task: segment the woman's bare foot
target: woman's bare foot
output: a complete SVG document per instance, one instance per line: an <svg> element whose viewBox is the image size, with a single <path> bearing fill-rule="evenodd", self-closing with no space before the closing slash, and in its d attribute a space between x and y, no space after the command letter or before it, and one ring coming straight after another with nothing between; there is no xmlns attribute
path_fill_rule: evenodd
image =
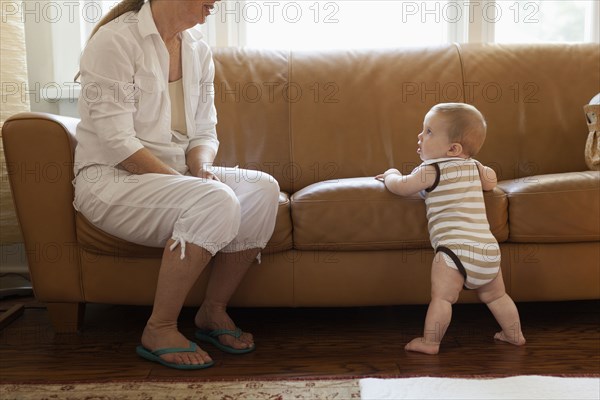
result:
<svg viewBox="0 0 600 400"><path fill-rule="evenodd" d="M521 332L518 333L516 337L510 337L515 335L506 335L503 330L494 335L494 339L506 342L517 346L521 346L525 344L526 340Z"/></svg>
<svg viewBox="0 0 600 400"><path fill-rule="evenodd" d="M160 327L150 321L149 320L142 334L141 342L144 347L151 351L167 348L190 348L190 341L177 330L176 326L170 327ZM194 352L170 353L159 356L167 362L172 363L189 365L204 364L212 361L211 357L205 352L199 348Z"/></svg>
<svg viewBox="0 0 600 400"><path fill-rule="evenodd" d="M434 355L439 353L439 349L440 343L428 342L427 343L423 337L418 337L409 342L405 347L405 351L412 351L419 352L427 354Z"/></svg>
<svg viewBox="0 0 600 400"><path fill-rule="evenodd" d="M211 305L205 302L198 311L195 318L195 325L200 329L206 330L225 329L232 330L236 329L236 325L227 314L225 306ZM254 342L252 334L243 331L241 335L238 339L230 335L221 335L218 339L221 344L237 349L246 349L253 346Z"/></svg>

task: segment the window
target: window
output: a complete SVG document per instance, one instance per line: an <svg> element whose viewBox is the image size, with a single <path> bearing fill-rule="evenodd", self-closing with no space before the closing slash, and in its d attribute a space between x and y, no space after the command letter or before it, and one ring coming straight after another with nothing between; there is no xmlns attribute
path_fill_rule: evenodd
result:
<svg viewBox="0 0 600 400"><path fill-rule="evenodd" d="M353 0L329 1L245 1L239 7L240 15L245 31L245 46L256 47L305 49L356 48L378 48L398 46L436 44L447 41L448 25L443 19L444 11L450 14L457 11L449 9L447 1L426 2L400 1L357 1Z"/></svg>
<svg viewBox="0 0 600 400"><path fill-rule="evenodd" d="M524 43L547 42L576 42L591 41L592 21L593 10L594 2L590 1L575 0L565 1L547 0L541 1L497 1L499 14L495 20L495 42L520 42Z"/></svg>
<svg viewBox="0 0 600 400"><path fill-rule="evenodd" d="M80 9L81 29L81 36L82 48L83 48L96 24L101 20L104 15L120 2L117 0L79 0L81 11Z"/></svg>
<svg viewBox="0 0 600 400"><path fill-rule="evenodd" d="M500 42L504 43L600 41L600 1L595 0L311 0L224 0L216 3L214 13L201 28L207 42L214 47L229 46L292 49L376 48L431 45L454 42ZM29 96L32 110L77 116L76 100L79 86L73 83L81 52L93 28L106 12L117 4L119 0L2 0L2 14L19 14L25 25L29 84L24 90Z"/></svg>
<svg viewBox="0 0 600 400"><path fill-rule="evenodd" d="M310 49L406 46L416 46L454 42L510 42L514 43L599 41L600 12L597 0L424 0L420 1L392 0L363 1L355 0L335 0L259 1L223 1L214 17L219 24L239 24L239 34L235 44L252 47L273 48Z"/></svg>

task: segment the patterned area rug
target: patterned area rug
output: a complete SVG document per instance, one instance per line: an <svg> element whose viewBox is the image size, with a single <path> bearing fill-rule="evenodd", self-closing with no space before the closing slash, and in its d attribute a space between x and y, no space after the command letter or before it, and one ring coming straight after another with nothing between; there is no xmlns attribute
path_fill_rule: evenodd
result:
<svg viewBox="0 0 600 400"><path fill-rule="evenodd" d="M360 399L359 379L350 379L348 380L311 380L265 381L181 382L158 381L154 382L131 381L126 382L90 383L56 384L6 384L0 385L0 400L40 400L44 399L59 400L151 400L168 399L177 400L181 399L198 400L341 400Z"/></svg>

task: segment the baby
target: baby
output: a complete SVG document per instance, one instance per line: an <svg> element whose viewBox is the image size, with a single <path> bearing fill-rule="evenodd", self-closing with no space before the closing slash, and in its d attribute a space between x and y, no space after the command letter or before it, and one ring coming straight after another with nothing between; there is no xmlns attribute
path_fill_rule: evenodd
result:
<svg viewBox="0 0 600 400"><path fill-rule="evenodd" d="M415 338L405 346L405 350L433 354L438 354L440 343L451 320L452 306L457 300L463 287L477 290L478 298L488 306L502 329L494 338L517 345L526 344L522 333L518 311L513 301L506 293L500 268L500 248L489 228L482 191L492 190L496 186L497 180L495 172L472 158L482 147L486 134L486 123L481 113L471 105L459 103L445 103L434 106L425 116L422 132L418 136L418 153L424 162L409 175L403 175L396 169L390 169L375 178L384 181L386 188L395 194L405 196L420 193L425 199L430 237L435 253L431 274L431 298L426 317L423 337Z"/></svg>

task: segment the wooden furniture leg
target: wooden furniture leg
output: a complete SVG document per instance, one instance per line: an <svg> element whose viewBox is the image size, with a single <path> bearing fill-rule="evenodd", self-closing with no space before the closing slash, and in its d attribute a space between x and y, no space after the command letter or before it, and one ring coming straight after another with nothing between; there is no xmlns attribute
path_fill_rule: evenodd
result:
<svg viewBox="0 0 600 400"><path fill-rule="evenodd" d="M81 330L83 323L85 308L85 303L46 303L52 325L56 333L75 333Z"/></svg>

